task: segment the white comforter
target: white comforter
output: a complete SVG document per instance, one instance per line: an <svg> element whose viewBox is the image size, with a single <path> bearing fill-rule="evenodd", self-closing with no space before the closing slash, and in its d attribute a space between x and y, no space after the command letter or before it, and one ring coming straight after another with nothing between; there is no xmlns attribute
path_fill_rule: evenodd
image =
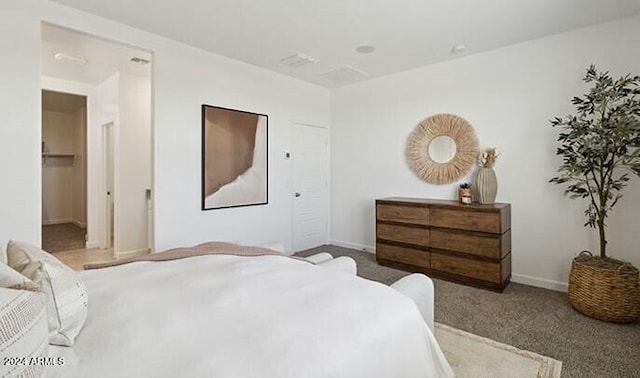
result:
<svg viewBox="0 0 640 378"><path fill-rule="evenodd" d="M276 256L246 257L220 255L195 257L165 262L140 262L81 273L89 292L89 317L73 348L54 348L53 354L65 357L65 366L50 367L49 375L63 377L271 377L275 378L292 377L385 377L448 377L453 375L439 347L412 300L384 285L293 259Z"/></svg>

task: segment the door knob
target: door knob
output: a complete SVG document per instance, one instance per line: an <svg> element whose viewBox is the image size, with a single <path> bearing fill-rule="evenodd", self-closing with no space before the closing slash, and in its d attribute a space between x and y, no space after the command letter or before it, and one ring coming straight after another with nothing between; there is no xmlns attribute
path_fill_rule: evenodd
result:
<svg viewBox="0 0 640 378"><path fill-rule="evenodd" d="M295 192L295 197L301 197L301 194L299 192Z"/></svg>

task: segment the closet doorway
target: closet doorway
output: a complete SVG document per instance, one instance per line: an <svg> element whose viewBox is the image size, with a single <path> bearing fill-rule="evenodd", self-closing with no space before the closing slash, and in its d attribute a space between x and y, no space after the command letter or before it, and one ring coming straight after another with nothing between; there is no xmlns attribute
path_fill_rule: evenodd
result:
<svg viewBox="0 0 640 378"><path fill-rule="evenodd" d="M52 91L42 90L42 139L41 143L42 161L42 248L52 253L85 249L87 221L87 167L86 163L87 149L86 137L87 123L87 97Z"/></svg>
<svg viewBox="0 0 640 378"><path fill-rule="evenodd" d="M152 53L146 50L112 41L96 36L42 22L41 35L41 86L44 96L50 92L83 100L85 145L82 151L67 149L68 145L58 146L49 137L45 117L48 111L44 106L46 102L43 96L43 228L43 249L53 252L74 250L69 253L60 253L56 256L69 265L101 260L123 258L148 253L153 250L153 166L152 133ZM53 192L49 190L48 176L53 175L54 169L83 170L85 177L73 175L71 180L83 180L84 220L76 222L73 216L53 216L52 207L48 202ZM66 224L61 233L48 232L49 223ZM60 191L65 199L77 197L73 188ZM69 223L73 226L86 226L86 231L66 228ZM72 246L57 247L61 244L72 244ZM58 236L65 242L55 241ZM64 181L56 176L53 180ZM68 121L59 121L67 125Z"/></svg>

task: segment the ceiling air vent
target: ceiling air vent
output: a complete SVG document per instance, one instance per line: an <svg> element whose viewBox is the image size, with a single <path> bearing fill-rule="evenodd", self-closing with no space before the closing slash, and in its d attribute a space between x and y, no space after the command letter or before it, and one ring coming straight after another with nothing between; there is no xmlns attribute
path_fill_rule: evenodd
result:
<svg viewBox="0 0 640 378"><path fill-rule="evenodd" d="M130 61L136 63L143 65L149 64L150 62L151 61L140 57L138 57L135 56L131 58Z"/></svg>
<svg viewBox="0 0 640 378"><path fill-rule="evenodd" d="M300 68L309 65L316 64L319 60L315 58L309 56L302 53L299 53L280 59L280 62L285 65L292 68Z"/></svg>
<svg viewBox="0 0 640 378"><path fill-rule="evenodd" d="M318 76L323 78L330 83L334 85L341 85L354 82L359 81L366 79L370 77L370 75L356 68L347 65L339 68L337 68L319 75Z"/></svg>

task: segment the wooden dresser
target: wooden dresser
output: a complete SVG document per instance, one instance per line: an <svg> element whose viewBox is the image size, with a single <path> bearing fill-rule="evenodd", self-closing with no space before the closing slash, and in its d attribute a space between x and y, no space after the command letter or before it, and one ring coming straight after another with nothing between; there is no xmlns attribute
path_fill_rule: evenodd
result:
<svg viewBox="0 0 640 378"><path fill-rule="evenodd" d="M465 205L455 201L395 197L376 200L376 256L379 264L410 271L426 273L430 276L502 292L511 279L511 210L509 204L499 203L488 205L473 204Z"/></svg>

